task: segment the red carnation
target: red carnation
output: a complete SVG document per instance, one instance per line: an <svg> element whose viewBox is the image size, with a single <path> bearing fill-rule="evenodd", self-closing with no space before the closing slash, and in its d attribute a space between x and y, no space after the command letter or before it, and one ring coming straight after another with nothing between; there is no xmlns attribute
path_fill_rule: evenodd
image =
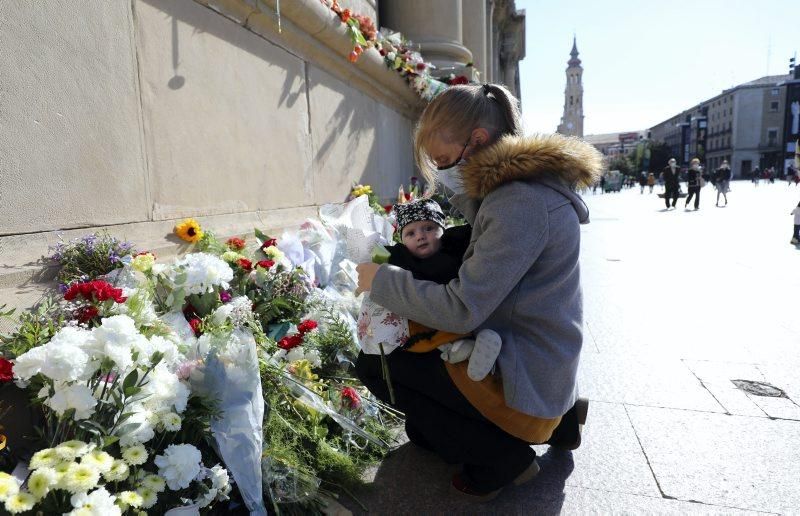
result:
<svg viewBox="0 0 800 516"><path fill-rule="evenodd" d="M393 205L389 204L390 205L386 205L383 207L386 214L392 213L391 212L393 208Z"/></svg>
<svg viewBox="0 0 800 516"><path fill-rule="evenodd" d="M191 328L195 335L196 336L200 336L202 332L201 331L201 326L202 322L199 318L194 318L189 321L189 324Z"/></svg>
<svg viewBox="0 0 800 516"><path fill-rule="evenodd" d="M340 18L343 23L347 23L351 17L352 15L350 9L345 9L340 13Z"/></svg>
<svg viewBox="0 0 800 516"><path fill-rule="evenodd" d="M468 84L469 82L468 78L465 76L462 75L451 78L446 82L450 85L455 85Z"/></svg>
<svg viewBox="0 0 800 516"><path fill-rule="evenodd" d="M241 238L235 237L230 237L226 242L226 244L230 249L238 251L245 248L245 240Z"/></svg>
<svg viewBox="0 0 800 516"><path fill-rule="evenodd" d="M261 247L264 250L271 246L277 246L277 239L273 238L268 238L270 239L265 240Z"/></svg>
<svg viewBox="0 0 800 516"><path fill-rule="evenodd" d="M343 387L341 392L341 396L343 405L347 399L350 409L356 409L360 406L361 402L361 398L357 391L353 388L348 386L349 387Z"/></svg>
<svg viewBox="0 0 800 516"><path fill-rule="evenodd" d="M301 335L305 335L308 332L313 330L318 327L317 322L309 319L301 322L298 326L298 331Z"/></svg>
<svg viewBox="0 0 800 516"><path fill-rule="evenodd" d="M9 382L13 380L13 364L8 360L4 358L0 358L0 382Z"/></svg>
<svg viewBox="0 0 800 516"><path fill-rule="evenodd" d="M425 63L424 62L420 62L416 64L416 69L420 71L425 69L426 67Z"/></svg>
<svg viewBox="0 0 800 516"><path fill-rule="evenodd" d="M257 262L257 266L266 269L272 268L271 267L276 263L272 260L266 259L268 260L262 260Z"/></svg>
<svg viewBox="0 0 800 516"><path fill-rule="evenodd" d="M279 340L277 344L279 348L286 350L290 350L302 344L302 336L298 334L290 336L286 336Z"/></svg>
<svg viewBox="0 0 800 516"><path fill-rule="evenodd" d="M240 267L246 271L251 271L252 269L252 264L251 260L244 258L242 258L238 260L237 259L237 263Z"/></svg>
<svg viewBox="0 0 800 516"><path fill-rule="evenodd" d="M110 284L101 280L92 281L72 284L64 294L64 300L71 301L76 299L79 295L89 302L104 301L111 299L117 303L121 303L125 302L127 298L122 295L122 289L115 288Z"/></svg>
<svg viewBox="0 0 800 516"><path fill-rule="evenodd" d="M77 317L80 323L86 324L99 315L99 311L97 307L89 305L81 308L76 314Z"/></svg>

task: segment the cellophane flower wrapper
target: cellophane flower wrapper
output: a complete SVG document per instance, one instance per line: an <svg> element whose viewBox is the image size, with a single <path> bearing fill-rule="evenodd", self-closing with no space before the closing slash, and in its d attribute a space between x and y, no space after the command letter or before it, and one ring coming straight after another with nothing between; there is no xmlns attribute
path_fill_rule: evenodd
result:
<svg viewBox="0 0 800 516"><path fill-rule="evenodd" d="M204 365L196 369L191 376L192 388L218 400L219 406L223 408L222 416L211 421L211 429L218 452L234 479L249 511L254 515L267 515L263 500L261 457L263 446L263 421L265 408L256 352L256 343L251 331L244 329L235 329L228 337L220 336L208 337L213 341L203 359ZM204 345L198 341L198 349L204 350Z"/></svg>

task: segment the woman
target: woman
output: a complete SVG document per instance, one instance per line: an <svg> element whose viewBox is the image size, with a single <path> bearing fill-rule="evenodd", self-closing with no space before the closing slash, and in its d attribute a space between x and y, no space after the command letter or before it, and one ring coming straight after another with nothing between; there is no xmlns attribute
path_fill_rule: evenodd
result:
<svg viewBox="0 0 800 516"><path fill-rule="evenodd" d="M505 486L518 485L532 479L539 470L530 443L548 443L574 450L580 443L579 424L585 420L586 403L576 403L576 376L582 341L582 298L579 275L580 224L588 221L588 209L572 188L591 185L601 176L602 156L591 146L579 140L558 135L523 137L517 101L502 85L455 85L428 104L414 133L417 161L428 182L440 182L453 193L452 202L474 229L457 278L445 285L414 280L410 272L390 265L359 264L359 291L369 291L372 300L404 317L443 331L468 333L489 327L503 338L497 373L477 383L468 379L464 364L445 364L436 353L419 354L396 352L386 356L396 404L406 415L406 430L412 442L436 452L448 462L464 464L463 471L453 477L453 488L477 502L493 498ZM365 385L382 400L389 400L387 385L381 374L380 356L360 354L355 367Z"/></svg>

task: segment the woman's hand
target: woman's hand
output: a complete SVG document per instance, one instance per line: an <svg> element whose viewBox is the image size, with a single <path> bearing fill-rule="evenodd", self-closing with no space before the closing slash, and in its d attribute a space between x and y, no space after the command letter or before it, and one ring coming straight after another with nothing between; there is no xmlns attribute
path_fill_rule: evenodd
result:
<svg viewBox="0 0 800 516"><path fill-rule="evenodd" d="M378 269L380 265L370 262L365 262L356 266L356 270L358 274L358 286L355 293L357 297L361 293L371 290L371 286Z"/></svg>

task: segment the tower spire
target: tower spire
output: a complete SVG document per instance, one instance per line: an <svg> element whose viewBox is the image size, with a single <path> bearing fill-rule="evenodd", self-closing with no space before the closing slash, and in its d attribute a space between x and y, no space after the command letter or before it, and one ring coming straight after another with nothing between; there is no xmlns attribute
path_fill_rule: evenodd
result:
<svg viewBox="0 0 800 516"><path fill-rule="evenodd" d="M576 37L574 34L573 39L573 45L572 49L570 53L571 58L568 62L568 65L572 66L576 66L581 64L581 60L577 58L579 54L576 43Z"/></svg>

